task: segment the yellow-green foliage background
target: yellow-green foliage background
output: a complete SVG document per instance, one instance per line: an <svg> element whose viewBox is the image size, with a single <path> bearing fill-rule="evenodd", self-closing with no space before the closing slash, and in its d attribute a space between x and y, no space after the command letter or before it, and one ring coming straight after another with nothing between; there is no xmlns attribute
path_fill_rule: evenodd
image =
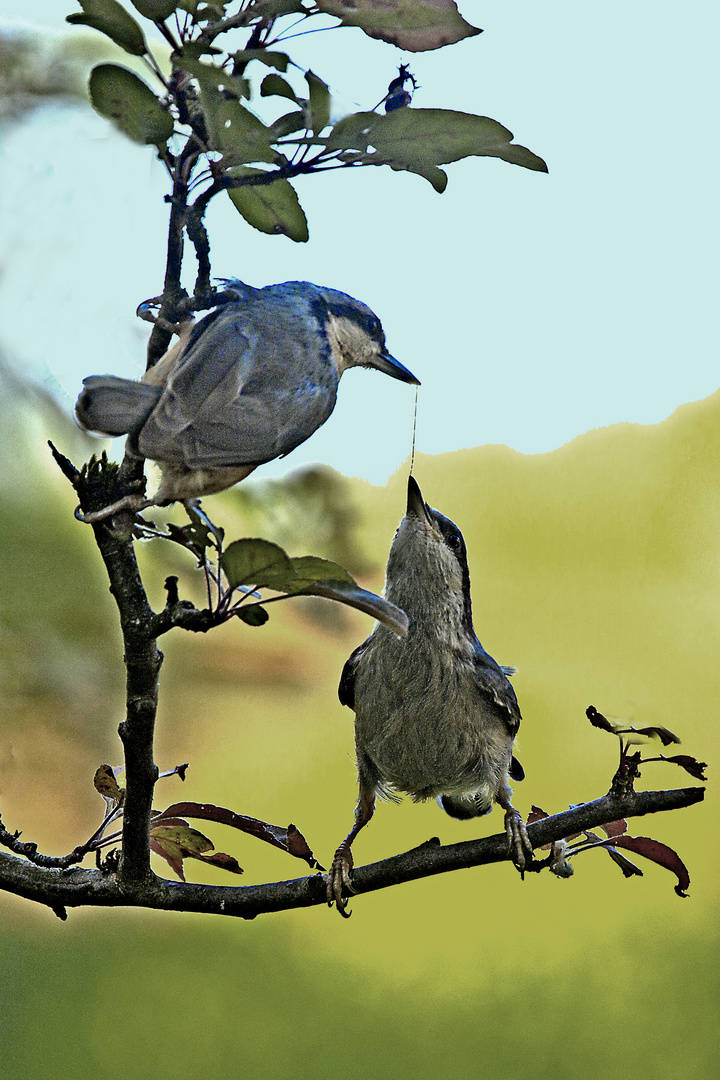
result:
<svg viewBox="0 0 720 1080"><path fill-rule="evenodd" d="M606 792L616 764L616 740L586 723L587 704L638 724L664 723L682 736L682 751L709 762L711 783L704 805L631 823L634 833L653 835L679 850L691 873L690 899L675 896L672 875L643 862L644 877L625 880L602 851L578 856L573 880L531 875L523 884L509 864L457 873L356 899L349 922L326 908L269 916L248 923L205 917L114 911L70 911L68 921L12 897L0 896L0 1060L8 1077L124 1077L182 1080L203 1076L284 1078L553 1077L705 1078L716 1075L717 936L716 755L720 633L720 396L715 395L652 427L621 425L588 433L554 453L528 457L497 446L416 460L415 472L427 500L459 523L468 542L476 627L483 643L501 663L517 665L515 685L524 715L518 753L528 776L515 792L523 813L535 802L551 813ZM119 638L90 531L72 521L73 494L42 453L46 429L80 460L88 444L27 398L2 414L4 463L0 508L3 697L0 744L0 809L5 823L50 852L67 851L95 828L102 807L90 781L97 764L121 757L115 729L123 711ZM336 702L340 666L372 624L354 613L323 623L297 600L273 606L267 627L229 626L208 637L174 633L162 642L166 655L156 757L162 768L190 760L187 782L163 781L157 804L182 798L213 801L279 824L295 821L325 864L351 823L355 792L351 715ZM472 824L451 821L436 805L382 805L355 847L358 862L380 859L437 835L446 843L500 829L499 812ZM363 513L358 538L379 571L364 582L380 589L385 556L404 506L405 467L383 490L353 481L350 494ZM276 850L218 827L211 836L244 865L246 883L298 876L303 867ZM152 600L161 605L163 574L180 568L185 593L195 572L180 548L169 559L151 543L141 550ZM686 786L698 783L671 765L645 768L642 787ZM213 519L239 536L237 495L206 500ZM300 534L290 553L309 553Z"/></svg>

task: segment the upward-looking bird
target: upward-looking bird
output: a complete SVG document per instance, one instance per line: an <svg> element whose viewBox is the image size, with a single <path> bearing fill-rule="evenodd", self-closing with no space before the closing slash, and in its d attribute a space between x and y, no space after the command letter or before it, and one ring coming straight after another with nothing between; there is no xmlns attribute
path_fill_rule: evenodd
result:
<svg viewBox="0 0 720 1080"><path fill-rule="evenodd" d="M372 367L402 381L416 384L420 381L388 353L380 321L368 306L344 293L305 282L287 282L257 289L235 281L227 283L238 296L191 325L140 382L109 376L87 377L76 405L77 421L88 430L109 435L128 434L127 452L159 463L163 479L152 503L161 504L217 492L235 484L261 464L289 453L326 421L335 406L339 379L347 367Z"/></svg>
<svg viewBox="0 0 720 1080"><path fill-rule="evenodd" d="M392 797L394 791L405 792L418 802L436 797L447 814L462 819L484 815L496 801L505 811L505 825L512 859L521 871L532 852L523 821L511 803L510 779L521 780L525 774L512 752L521 717L516 696L503 668L482 648L473 628L467 555L463 537L453 522L425 504L417 482L411 476L408 482L407 512L395 535L387 564L385 596L409 615L409 633L403 640L380 623L345 663L339 686L340 701L354 710L359 792L354 829L337 849L327 882L327 899L345 915L344 889L352 893L352 841L373 816L376 794Z"/></svg>

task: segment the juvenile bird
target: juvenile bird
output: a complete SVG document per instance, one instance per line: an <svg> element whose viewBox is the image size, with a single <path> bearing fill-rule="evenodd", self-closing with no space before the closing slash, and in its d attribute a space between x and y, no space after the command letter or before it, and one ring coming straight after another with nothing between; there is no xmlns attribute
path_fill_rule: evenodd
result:
<svg viewBox="0 0 720 1080"><path fill-rule="evenodd" d="M256 289L236 281L227 283L237 296L189 327L140 382L109 376L87 377L76 405L76 418L85 429L108 435L128 434L127 453L159 462L163 480L153 500L143 503L160 505L222 491L246 477L256 466L289 453L326 421L335 406L340 375L349 367L372 367L404 382L418 384L419 380L388 353L381 323L368 306L344 293L305 282L287 282Z"/></svg>
<svg viewBox="0 0 720 1080"><path fill-rule="evenodd" d="M337 849L327 881L327 899L345 915L347 903L342 890L352 892L352 842L372 817L376 793L393 799L393 792L405 792L416 802L436 798L450 816L463 819L484 815L496 801L505 811L505 826L512 859L521 871L532 851L522 819L512 805L509 779L521 780L525 774L512 752L521 717L516 696L505 672L479 643L473 627L467 554L463 536L453 522L425 504L418 483L409 477L406 514L395 535L387 563L385 596L409 615L409 633L404 640L379 623L344 665L339 687L340 702L354 710L359 793L353 829Z"/></svg>

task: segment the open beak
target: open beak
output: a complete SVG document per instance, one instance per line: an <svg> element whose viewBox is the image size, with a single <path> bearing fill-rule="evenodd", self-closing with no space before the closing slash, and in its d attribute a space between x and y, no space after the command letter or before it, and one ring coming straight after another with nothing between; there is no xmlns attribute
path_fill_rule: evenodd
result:
<svg viewBox="0 0 720 1080"><path fill-rule="evenodd" d="M420 385L420 380L415 377L408 369L401 364L391 355L385 351L373 359L372 366L384 373L401 381L412 384Z"/></svg>
<svg viewBox="0 0 720 1080"><path fill-rule="evenodd" d="M414 517L426 521L429 525L433 524L428 514L427 508L420 489L414 477L410 476L408 480L408 491L406 517Z"/></svg>

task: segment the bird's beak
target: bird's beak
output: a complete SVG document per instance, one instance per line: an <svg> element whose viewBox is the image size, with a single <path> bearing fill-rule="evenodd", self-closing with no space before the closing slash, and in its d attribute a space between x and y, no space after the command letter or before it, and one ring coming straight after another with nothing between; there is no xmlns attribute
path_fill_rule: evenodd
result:
<svg viewBox="0 0 720 1080"><path fill-rule="evenodd" d="M414 477L410 476L408 480L408 491L406 517L414 517L427 522L432 526L432 522L428 515L427 508L420 489Z"/></svg>
<svg viewBox="0 0 720 1080"><path fill-rule="evenodd" d="M380 355L374 358L372 362L372 366L384 373L401 381L412 384L420 385L420 380L415 377L411 372L386 351L383 351Z"/></svg>

